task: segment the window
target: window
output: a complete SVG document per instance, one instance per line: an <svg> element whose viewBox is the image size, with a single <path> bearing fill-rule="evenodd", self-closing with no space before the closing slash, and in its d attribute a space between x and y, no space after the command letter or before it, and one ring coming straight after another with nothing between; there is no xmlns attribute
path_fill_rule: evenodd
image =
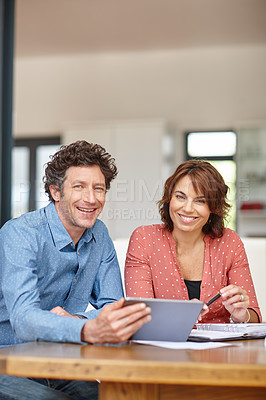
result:
<svg viewBox="0 0 266 400"><path fill-rule="evenodd" d="M215 131L211 132L190 132L186 134L186 159L202 159L207 160L214 165L221 174L229 188L228 198L232 207L231 209L227 226L233 229L236 229L236 164L235 160L237 140L236 133L232 131Z"/></svg>
<svg viewBox="0 0 266 400"><path fill-rule="evenodd" d="M42 180L44 173L45 165L49 160L49 156L55 153L60 148L60 137L36 138L15 139L12 154L12 199L11 214L12 218L16 217L26 212L40 208L44 206L49 202L48 198L45 194Z"/></svg>

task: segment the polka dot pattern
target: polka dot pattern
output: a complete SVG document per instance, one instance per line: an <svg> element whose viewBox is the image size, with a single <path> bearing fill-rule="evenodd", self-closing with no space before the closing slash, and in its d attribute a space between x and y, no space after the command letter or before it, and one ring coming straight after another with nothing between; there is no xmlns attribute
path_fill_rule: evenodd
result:
<svg viewBox="0 0 266 400"><path fill-rule="evenodd" d="M130 239L126 260L125 273L125 289L128 297L161 298L188 300L188 292L177 261L175 243L171 233L164 229L162 225L141 226L134 231ZM237 233L229 229L225 229L224 234L221 238L212 238L206 234L205 239L205 246L204 265L200 300L206 302L222 288L230 284L238 285L247 291L250 299L250 307L256 311L261 321L261 316L256 297L247 257L243 244ZM229 322L229 314L222 304L222 298L211 305L209 313L204 317L202 322Z"/></svg>

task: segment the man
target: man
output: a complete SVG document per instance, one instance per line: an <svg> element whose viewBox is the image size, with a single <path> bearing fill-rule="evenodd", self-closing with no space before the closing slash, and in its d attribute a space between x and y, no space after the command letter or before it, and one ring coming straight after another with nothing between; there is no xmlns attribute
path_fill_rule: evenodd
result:
<svg viewBox="0 0 266 400"><path fill-rule="evenodd" d="M113 158L100 146L82 140L67 146L62 146L47 165L44 178L45 190L51 202L44 208L24 215L6 223L0 232L0 251L2 286L0 293L0 344L5 346L28 341L48 341L86 343L117 343L127 341L132 334L150 319L150 309L143 304L123 307L124 299L119 267L114 247L105 226L98 218L104 206L106 192L110 187L110 183L118 173ZM76 382L48 380L35 380L4 376L0 376L0 399L93 399L97 398L97 384L92 382ZM96 309L86 312L86 308L90 302Z"/></svg>

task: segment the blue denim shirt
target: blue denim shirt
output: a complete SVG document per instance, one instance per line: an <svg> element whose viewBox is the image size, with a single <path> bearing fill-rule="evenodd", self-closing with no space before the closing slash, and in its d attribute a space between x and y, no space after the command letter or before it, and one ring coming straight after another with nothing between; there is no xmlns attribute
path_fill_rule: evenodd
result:
<svg viewBox="0 0 266 400"><path fill-rule="evenodd" d="M81 342L81 330L87 319L81 319L59 316L50 312L53 307L60 306L70 313L84 316L89 319L95 318L98 314L101 307L122 297L123 293L120 271L114 246L105 225L98 219L94 226L84 232L76 248L71 238L65 229L56 211L54 204L50 203L47 207L21 216L6 223L0 231L0 252L1 272L0 307L0 345L7 345L36 340L64 342ZM96 309L86 313L85 310L90 302Z"/></svg>

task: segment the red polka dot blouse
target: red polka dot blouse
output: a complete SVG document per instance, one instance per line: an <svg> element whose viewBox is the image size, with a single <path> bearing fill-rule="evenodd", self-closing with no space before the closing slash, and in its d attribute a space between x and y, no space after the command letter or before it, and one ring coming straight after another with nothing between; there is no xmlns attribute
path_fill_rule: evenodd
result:
<svg viewBox="0 0 266 400"><path fill-rule="evenodd" d="M189 300L187 288L178 265L175 244L172 234L161 225L150 225L137 228L133 233L130 239L127 253L125 271L125 287L127 296L149 298L160 298ZM210 298L218 293L221 288L231 284L238 285L248 292L250 303L250 308L256 312L261 322L261 315L254 288L247 257L242 241L235 231L227 228L221 238L212 238L206 234L204 239L205 245L204 265L200 299L206 303ZM210 306L210 311L203 317L202 322L229 323L230 313L223 307L221 298Z"/></svg>

